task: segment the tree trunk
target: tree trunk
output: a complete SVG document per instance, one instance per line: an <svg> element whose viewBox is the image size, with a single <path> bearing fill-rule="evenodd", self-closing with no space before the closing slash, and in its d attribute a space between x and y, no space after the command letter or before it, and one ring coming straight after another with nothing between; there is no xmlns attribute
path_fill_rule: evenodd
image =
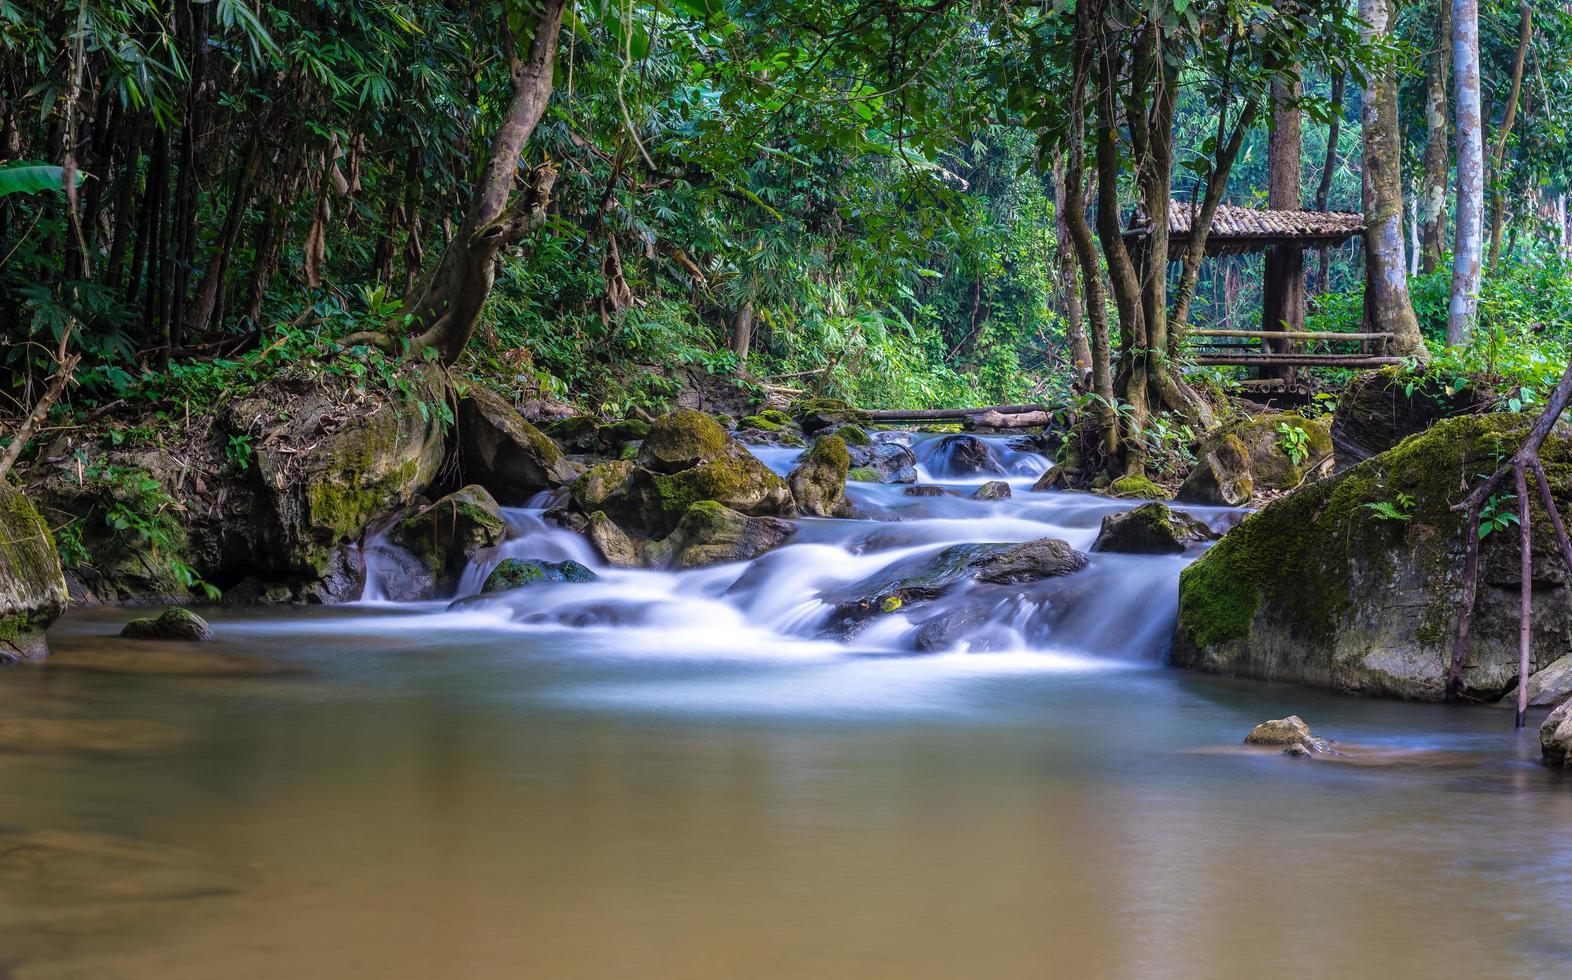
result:
<svg viewBox="0 0 1572 980"><path fill-rule="evenodd" d="M1439 0L1436 31L1426 67L1424 113L1427 131L1423 160L1423 182L1418 206L1421 244L1421 272L1430 273L1440 266L1446 247L1446 199L1450 162L1448 147L1447 79L1451 66L1451 0Z"/></svg>
<svg viewBox="0 0 1572 980"><path fill-rule="evenodd" d="M220 291L249 206L253 184L262 161L264 120L258 120L257 127L250 137L245 162L235 175L225 220L205 269L186 311L186 329L189 334L199 337L212 325Z"/></svg>
<svg viewBox="0 0 1572 980"><path fill-rule="evenodd" d="M1344 113L1344 99L1347 74L1339 74L1333 81L1331 94L1332 116L1328 131L1326 154L1314 204L1316 210L1328 210L1331 187L1337 163L1341 125ZM1330 247L1319 249L1319 268L1316 284L1317 292L1325 292L1329 287L1330 260L1332 251Z"/></svg>
<svg viewBox="0 0 1572 980"><path fill-rule="evenodd" d="M1066 181L1064 157L1060 156L1055 161L1053 168L1053 182L1056 223L1056 255L1063 298L1067 343L1075 372L1075 382L1078 387L1084 386L1091 371L1092 355L1087 336L1082 306L1077 261L1065 213L1067 204Z"/></svg>
<svg viewBox="0 0 1572 980"><path fill-rule="evenodd" d="M732 350L736 357L736 372L739 376L745 373L747 360L751 346L753 331L754 305L751 301L743 304L735 316L732 338Z"/></svg>
<svg viewBox="0 0 1572 980"><path fill-rule="evenodd" d="M1520 15L1519 38L1513 70L1510 90L1501 125L1497 133L1492 150L1489 169L1490 181L1492 185L1492 212L1488 266L1490 273L1494 274L1498 263L1501 247L1501 234L1504 212L1504 198L1501 192L1501 174L1506 144L1514 126L1520 101L1525 62L1532 36L1532 9L1527 0L1522 0L1519 7Z"/></svg>
<svg viewBox="0 0 1572 980"><path fill-rule="evenodd" d="M1363 102L1362 127L1364 160L1363 188L1365 220L1366 310L1370 331L1394 333L1391 350L1399 355L1422 355L1425 349L1408 291L1402 221L1401 144L1398 129L1397 85L1389 70L1370 78ZM1391 27L1392 0L1360 0L1361 33L1366 43L1385 43Z"/></svg>
<svg viewBox="0 0 1572 980"><path fill-rule="evenodd" d="M1481 273L1484 171L1480 81L1478 0L1452 0L1452 39L1456 105L1457 175L1456 238L1447 330L1447 344L1456 346L1466 343L1471 334L1477 312Z"/></svg>
<svg viewBox="0 0 1572 980"><path fill-rule="evenodd" d="M1301 191L1302 121L1298 101L1301 96L1301 82L1296 70L1293 78L1280 78L1272 84L1272 113L1268 147L1268 207L1275 209L1297 209L1302 206ZM1266 331L1303 331L1305 304L1304 264L1303 249L1290 245L1279 245L1266 250L1263 288L1262 329ZM1263 349L1269 353L1289 353L1291 344L1278 338L1263 342ZM1282 369L1274 374L1286 381L1292 379L1292 369Z"/></svg>
<svg viewBox="0 0 1572 980"><path fill-rule="evenodd" d="M449 241L425 290L397 319L407 319L414 336L408 352L414 357L432 348L444 364L457 360L472 335L492 285L495 261L502 249L533 233L543 224L557 172L549 163L532 170L526 188L510 203L522 153L545 110L553 89L553 66L566 0L539 0L529 51L523 59L518 56L505 22L501 27L509 58L511 99L492 141L490 153L457 234Z"/></svg>

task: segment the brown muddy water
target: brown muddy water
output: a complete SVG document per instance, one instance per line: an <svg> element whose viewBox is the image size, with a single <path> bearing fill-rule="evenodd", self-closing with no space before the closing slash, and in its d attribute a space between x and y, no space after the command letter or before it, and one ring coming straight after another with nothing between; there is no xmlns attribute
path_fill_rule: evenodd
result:
<svg viewBox="0 0 1572 980"><path fill-rule="evenodd" d="M703 653L618 630L522 630L493 617L365 606L350 609L214 612L219 641L201 648L219 668L178 660L138 672L113 635L132 610L75 612L53 631L56 659L0 672L0 780L0 976L12 980L419 978L763 978L1440 977L1572 975L1572 782L1538 767L1532 734L1514 736L1506 712L1341 699L1290 687L1220 681L1129 661L1035 652L867 658L811 646L761 649L752 637L709 636ZM1350 766L1228 751L1256 721L1291 713L1386 764Z"/></svg>

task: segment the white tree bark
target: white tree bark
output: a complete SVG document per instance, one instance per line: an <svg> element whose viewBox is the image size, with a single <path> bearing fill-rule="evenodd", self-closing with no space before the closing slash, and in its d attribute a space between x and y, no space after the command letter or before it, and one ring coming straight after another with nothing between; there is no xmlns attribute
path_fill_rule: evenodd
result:
<svg viewBox="0 0 1572 980"><path fill-rule="evenodd" d="M1471 334L1477 313L1481 274L1484 204L1484 156L1480 84L1478 0L1452 0L1453 62L1456 99L1457 185L1456 239L1447 331L1448 345L1465 344Z"/></svg>

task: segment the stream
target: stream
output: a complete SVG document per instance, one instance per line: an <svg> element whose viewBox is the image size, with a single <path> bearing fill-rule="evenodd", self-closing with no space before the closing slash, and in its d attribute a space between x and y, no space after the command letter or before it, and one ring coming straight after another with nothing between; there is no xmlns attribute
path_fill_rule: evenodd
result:
<svg viewBox="0 0 1572 980"><path fill-rule="evenodd" d="M135 609L76 609L51 631L52 657L0 673L0 978L535 978L934 978L1572 975L1572 937L1558 918L1572 901L1572 797L1561 774L1540 768L1534 728L1514 736L1505 710L1382 702L1172 671L1164 666L1185 556L1093 555L1085 571L1023 586L964 583L939 599L880 615L849 636L833 624L835 606L952 545L1058 537L1087 550L1104 516L1133 505L1086 494L1027 492L1047 461L1004 438L987 438L992 474L966 471L936 437L914 436L920 479L954 495L909 497L900 485L849 484L856 519L803 519L790 542L752 562L684 572L606 569L583 539L544 522L545 498L506 513L514 537L466 573L456 604L380 602L373 542L366 600L342 607L203 608L220 638L196 651L155 643L133 657L115 634ZM1238 746L1255 723L1292 713L1360 753L1342 761L1291 759ZM600 579L473 598L491 566L506 556L584 562ZM1005 501L970 500L977 485L1003 477L1015 492ZM765 464L787 473L800 450L754 446ZM1238 513L1184 507L1219 530Z"/></svg>

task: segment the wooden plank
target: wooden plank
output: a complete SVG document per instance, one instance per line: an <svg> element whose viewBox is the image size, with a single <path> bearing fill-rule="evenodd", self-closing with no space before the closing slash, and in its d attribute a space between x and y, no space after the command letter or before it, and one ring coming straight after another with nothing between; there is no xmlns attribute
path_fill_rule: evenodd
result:
<svg viewBox="0 0 1572 980"><path fill-rule="evenodd" d="M1368 368L1399 364L1405 360L1397 356L1316 354L1255 354L1199 354L1190 359L1198 366L1279 366Z"/></svg>
<svg viewBox="0 0 1572 980"><path fill-rule="evenodd" d="M1391 339L1396 335L1386 332L1362 333L1347 333L1320 331L1278 331L1223 329L1189 329L1186 335L1193 336L1302 340L1335 340L1358 341Z"/></svg>

